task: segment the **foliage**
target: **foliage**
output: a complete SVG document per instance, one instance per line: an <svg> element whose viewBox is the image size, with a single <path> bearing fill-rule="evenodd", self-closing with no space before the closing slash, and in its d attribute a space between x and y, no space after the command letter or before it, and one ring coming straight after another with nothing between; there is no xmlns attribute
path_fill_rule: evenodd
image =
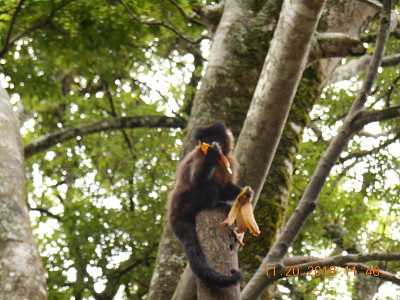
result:
<svg viewBox="0 0 400 300"><path fill-rule="evenodd" d="M175 115L186 118L191 101L189 94L197 89L197 82L190 79L200 76L204 59L199 63L195 61L201 51L204 29L192 9L209 1L110 0L76 1L72 0L26 1L4 0L0 5L0 79L11 95L13 104L24 123L21 129L25 145L56 131L119 116ZM146 296L155 261L159 239L165 219L165 204L173 179L184 131L176 129L143 128L102 132L70 140L35 155L26 161L28 196L32 222L47 272L50 299L88 298L100 293L112 298L116 293L123 298L140 299ZM376 135L359 134L353 138L326 185L315 212L293 246L292 255L328 256L332 254L380 251L400 251L398 233L400 209L398 198L400 191L399 166L398 138L389 145L376 150L381 144L393 138L398 130L398 121L389 121L371 125L365 130ZM337 85L328 86L310 114L311 125L306 127L297 160L287 215L292 212L328 142L336 132L359 87L362 76ZM289 278L282 286L289 288L288 296L296 290L304 294L324 295L326 300L349 295L337 290L334 284L344 278L350 287L353 283L352 278L344 276L330 279ZM399 86L399 68L384 68L379 74L377 87L369 101L370 109L392 106L400 102ZM398 40L391 38L387 54L400 53ZM399 262L391 262L384 267L390 271L398 270ZM360 156L366 149L372 152ZM379 132L390 132L379 137Z"/></svg>
<svg viewBox="0 0 400 300"><path fill-rule="evenodd" d="M37 138L55 131L118 116L139 116L172 114L178 100L182 106L188 74L181 71L192 68L189 47L199 47L198 43L189 41L200 36L202 29L197 23L190 23L172 2L150 1L23 1L22 7L18 10L18 1L4 1L0 6L0 45L5 45L12 15L19 11L9 40L20 33L21 37L1 55L0 73L5 74L2 84L9 88L14 106L24 111L25 117L22 130L25 143L29 144ZM48 277L49 295L51 299L68 299L73 296L89 297L94 291L99 292L111 278L122 278L115 284L117 291L120 284L125 284L125 294L139 297L147 292L162 227L167 195L172 182L179 149L180 130L152 129L106 131L95 135L77 138L32 157L26 163L30 207L33 225L38 238ZM186 33L188 41L181 41L177 34L160 23L173 24L177 31ZM188 11L189 3L181 2L179 6ZM150 88L162 84L162 90Z"/></svg>

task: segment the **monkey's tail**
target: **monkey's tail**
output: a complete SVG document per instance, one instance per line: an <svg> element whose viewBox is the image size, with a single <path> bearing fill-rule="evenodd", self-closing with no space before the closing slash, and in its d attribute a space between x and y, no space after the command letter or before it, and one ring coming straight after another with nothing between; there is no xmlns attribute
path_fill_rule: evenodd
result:
<svg viewBox="0 0 400 300"><path fill-rule="evenodd" d="M222 275L210 268L206 261L205 256L198 239L196 232L196 227L194 223L185 221L180 218L174 218L173 215L170 219L170 223L175 234L183 244L185 252L193 273L203 281L206 285L216 287L226 287L237 284L242 278L242 274L240 270L231 269L231 276Z"/></svg>
<svg viewBox="0 0 400 300"><path fill-rule="evenodd" d="M184 246L187 258L191 267L193 271L206 285L216 287L221 287L221 288L236 284L242 279L242 274L240 270L231 269L231 274L233 275L228 276L222 275L218 273L209 267L206 261L206 259L197 237L195 230L191 237L190 241L184 241Z"/></svg>

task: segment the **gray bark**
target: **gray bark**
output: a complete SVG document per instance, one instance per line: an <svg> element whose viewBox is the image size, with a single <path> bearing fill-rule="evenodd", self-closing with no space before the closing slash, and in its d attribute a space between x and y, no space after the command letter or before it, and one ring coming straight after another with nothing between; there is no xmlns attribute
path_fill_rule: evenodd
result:
<svg viewBox="0 0 400 300"><path fill-rule="evenodd" d="M117 117L95 123L86 124L79 127L71 128L67 128L39 138L25 147L25 157L28 158L35 154L47 149L58 144L75 138L79 136L81 137L92 134L105 131L128 128L181 128L185 126L186 121L177 117L155 116L135 116L133 117Z"/></svg>
<svg viewBox="0 0 400 300"><path fill-rule="evenodd" d="M219 226L219 222L215 222L215 217L220 220L225 220L227 213L225 209L214 209L211 214L209 211L201 211L196 218L196 224L199 240L205 254L207 262L211 268L221 274L230 275L230 268L238 269L237 254L235 250L235 241L232 235L229 228L222 228ZM202 300L211 300L215 299L220 300L239 300L239 286L233 286L222 289L218 289L207 287L197 278L197 299Z"/></svg>
<svg viewBox="0 0 400 300"><path fill-rule="evenodd" d="M191 270L189 264L187 264L187 265L184 272L183 271L182 277L179 283L171 300L196 300L197 298L197 292L195 288L195 283L197 278Z"/></svg>
<svg viewBox="0 0 400 300"><path fill-rule="evenodd" d="M260 73L261 67L265 58L265 52L269 45L270 33L274 31L276 24L275 17L267 14L262 10L257 15L252 9L249 1L230 0L225 2L223 8L219 11L224 13L213 26L217 26L213 37L214 41L210 56L206 73L203 77L200 89L196 95L187 130L187 137L195 126L208 123L216 119L221 119L226 121L236 134L240 132L243 119ZM161 242L154 278L151 285L151 291L165 288L166 284L173 286L178 275L175 262L178 258L184 260L181 251L164 251L167 246ZM333 9L325 10L325 14L330 18L330 11L335 11L337 17L343 6L352 14L357 13L359 22L368 23L364 15L370 15L370 10L363 5L358 5L351 4L351 9L347 8L346 0L344 5L340 4L340 9ZM252 26L259 25L260 37L264 37L267 41L257 38L257 44L253 43L249 49L258 49L252 52L246 49L249 37L257 36L257 29ZM165 230L161 240L169 241L173 238L171 231ZM347 50L343 52L343 47L338 49L344 53L351 53L354 43L342 43L341 46L352 46ZM346 25L340 24L342 27L332 25L332 31L341 32L343 27L347 30ZM165 299L171 297L168 293L160 294L161 298L152 297L148 299ZM191 269L187 268L182 278L190 278ZM354 35L354 27L358 28L363 27L351 25L351 37L355 38L359 35ZM191 147L187 139L184 143L184 153ZM195 284L192 280L193 286L185 285L188 290L194 289ZM263 26L256 22L264 20ZM332 1L332 6L337 5L337 1ZM263 177L256 173L255 178ZM246 152L248 145L243 145ZM270 5L266 11L271 12ZM262 11L266 15L259 15ZM329 74L330 69L324 74ZM221 220L214 219L217 223ZM352 9L355 5L358 9ZM283 69L287 68L285 63ZM163 254L168 252L169 256ZM245 178L243 182L247 183Z"/></svg>
<svg viewBox="0 0 400 300"><path fill-rule="evenodd" d="M251 11L249 1L237 0L225 1L222 16L213 38L214 40L207 66L206 73L202 79L200 90L196 94L187 128L187 134L183 145L182 156L190 151L193 145L190 139L192 130L199 125L207 124L217 119L226 120L225 112L218 108L232 106L232 99L227 96L221 98L218 92L221 90L221 79L223 75L226 80L230 71L227 66L227 62L231 61L237 46L238 41L232 37L238 38L238 27L243 21L250 18ZM164 299L171 297L174 293L170 293L169 288L175 288L178 282L180 273L176 263L178 260L184 262L185 257L181 250L171 242L176 239L173 235L171 230L165 228L161 239L156 266L150 288L149 300ZM219 215L208 212L214 216L214 220L207 218L213 224L219 224L221 221ZM182 277L184 281L188 277L192 277L190 268L187 268ZM196 289L196 282L192 281L192 285L184 285L187 290L191 290ZM165 249L169 246L162 241L167 241L175 247L174 249ZM179 291L185 295L185 291ZM183 270L182 264L180 270Z"/></svg>
<svg viewBox="0 0 400 300"><path fill-rule="evenodd" d="M357 76L366 71L371 60L371 55L365 55L358 59L352 60L343 65L340 66L335 70L330 79L330 83L334 83L342 81L351 79L351 77ZM400 64L400 54L395 54L397 55L393 55L385 57L382 60L381 67L387 67L396 66Z"/></svg>
<svg viewBox="0 0 400 300"><path fill-rule="evenodd" d="M325 1L285 1L282 10L279 22L267 56L241 133L239 137L235 153L240 166L240 182L246 179L245 183L253 188L256 194L253 201L255 205L269 169L277 147L299 82L307 62L312 38L322 12ZM258 143L252 142L256 139Z"/></svg>
<svg viewBox="0 0 400 300"><path fill-rule="evenodd" d="M166 295L170 298L174 293L179 277L186 263L185 257L182 254L182 248L179 241L174 236L171 227L165 224L161 238L156 262L156 266L153 272L147 299L165 299Z"/></svg>
<svg viewBox="0 0 400 300"><path fill-rule="evenodd" d="M29 222L29 218L26 200L26 186L24 170L24 161L22 143L22 139L19 132L19 122L13 111L6 91L0 86L0 299L37 300L47 299L44 275L42 264L32 233Z"/></svg>
<svg viewBox="0 0 400 300"><path fill-rule="evenodd" d="M374 54L366 77L362 87L354 101L346 117L342 126L335 137L330 144L327 150L321 159L298 205L268 254L263 261L256 273L247 285L242 294L242 299L255 299L269 283L269 278L265 276L264 267L272 265L282 265L284 257L304 224L316 206L316 202L327 178L332 168L349 141L353 134L361 128L357 127L355 128L353 122L358 114L363 110L366 99L376 78L377 70L381 63L382 56L385 48L389 32L391 0L386 0L384 13L381 19L381 28Z"/></svg>

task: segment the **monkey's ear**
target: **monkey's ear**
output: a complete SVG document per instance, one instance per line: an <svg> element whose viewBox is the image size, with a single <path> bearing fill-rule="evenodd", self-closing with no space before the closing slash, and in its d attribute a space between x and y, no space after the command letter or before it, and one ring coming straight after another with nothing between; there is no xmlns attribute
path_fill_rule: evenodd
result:
<svg viewBox="0 0 400 300"><path fill-rule="evenodd" d="M225 123L222 121L217 121L212 124L208 126L200 126L195 129L193 135L193 140L197 141L201 141L205 138L210 137L218 137L222 139L226 134L227 129Z"/></svg>
<svg viewBox="0 0 400 300"><path fill-rule="evenodd" d="M201 141L205 136L205 128L204 126L201 126L197 127L194 131L192 135L192 139L195 141Z"/></svg>
<svg viewBox="0 0 400 300"><path fill-rule="evenodd" d="M226 126L225 122L221 121L222 120L219 120L215 121L211 126L210 124L210 128L213 128L214 130L221 131L225 131L227 129Z"/></svg>

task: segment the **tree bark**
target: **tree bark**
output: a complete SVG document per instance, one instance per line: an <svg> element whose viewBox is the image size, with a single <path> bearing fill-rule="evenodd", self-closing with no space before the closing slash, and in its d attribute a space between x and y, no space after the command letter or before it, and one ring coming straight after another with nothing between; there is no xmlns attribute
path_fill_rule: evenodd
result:
<svg viewBox="0 0 400 300"><path fill-rule="evenodd" d="M223 275L230 275L230 270L233 268L237 270L238 266L237 254L235 250L235 240L229 228L221 228L219 225L220 222L215 222L215 219L222 221L226 218L228 212L224 209L214 209L211 214L210 211L201 211L196 218L196 224L199 240L201 245L204 250L207 262L212 269ZM231 286L226 288L220 289L211 288L205 285L197 278L197 300L211 300L215 299L220 300L236 300L240 299L239 295L239 286Z"/></svg>
<svg viewBox="0 0 400 300"><path fill-rule="evenodd" d="M239 181L253 187L255 195L252 205L256 205L257 199L269 170L293 101L296 90L307 62L312 38L320 18L325 1L285 1L282 10L279 22L261 73L243 128L239 137L235 153L241 167ZM252 142L257 139L257 143Z"/></svg>
<svg viewBox="0 0 400 300"><path fill-rule="evenodd" d="M183 145L182 156L192 148L193 144L190 138L192 130L197 126L207 124L217 119L224 120L237 136L246 113L259 73L260 64L266 55L262 46L254 54L254 50L248 51L242 50L238 54L238 47L243 44L243 40L249 36L248 28L245 23L252 19L251 1L235 0L225 1L222 16L213 39L213 44L207 66L206 74L203 76L200 88L195 97L188 125L186 138ZM176 265L176 261L186 261L181 249L177 247L167 250L168 245L163 242L175 239L171 230L164 228L155 269L150 287L150 294L149 299L170 299L174 293L169 293L171 288L175 288L180 277ZM267 42L265 30L260 30L270 18L263 16L257 29L264 40L257 38L257 45L260 46L260 39L262 44ZM182 277L191 276L189 268ZM277 13L270 6L267 13ZM274 8L278 4L274 1L269 1ZM216 216L214 222L218 224L221 220ZM274 27L269 27L269 33L273 32ZM168 291L164 284L168 282ZM189 287L185 285L189 290L196 287ZM164 288L164 292L159 290ZM168 256L164 255L167 251Z"/></svg>
<svg viewBox="0 0 400 300"><path fill-rule="evenodd" d="M264 273L264 267L271 265L281 265L289 247L291 246L294 240L307 219L314 209L318 198L327 177L330 171L350 139L355 132L361 128L353 128L353 121L363 108L368 95L376 77L377 70L380 65L389 32L391 0L385 0L385 12L381 19L381 28L374 54L366 77L362 87L354 101L344 121L343 125L339 130L337 134L330 144L327 150L321 159L299 203L282 232L252 279L243 291L242 296L243 299L255 299L268 284L268 278Z"/></svg>
<svg viewBox="0 0 400 300"><path fill-rule="evenodd" d="M218 27L215 33L213 46L211 50L206 73L202 80L200 89L196 95L188 125L187 136L189 136L192 129L197 126L208 123L216 119L222 119L232 128L236 137L241 130L243 122L257 83L270 41L275 28L281 7L280 2L272 1L266 1L263 7L254 8L245 1L231 1L224 2L225 6L220 6L222 17L219 24L213 24ZM184 255L175 248L179 252L167 251L170 256L163 256L165 245L161 241L159 255L162 266L157 263L154 274L157 280L152 281L151 288L159 291L164 282L168 282L170 288L179 276L176 272L175 263L178 258L184 260ZM165 230L161 240L170 241L173 237L170 231ZM150 299L169 299L172 295L159 292L160 298L155 297ZM185 154L192 145L187 139L183 146ZM281 217L285 211L278 208ZM183 279L190 275L186 270ZM167 267L170 259L171 268ZM342 53L350 52L341 49ZM297 135L301 137L301 129ZM170 269L174 271L166 273ZM286 177L282 180L286 181Z"/></svg>
<svg viewBox="0 0 400 300"><path fill-rule="evenodd" d="M334 83L342 81L351 79L351 77L357 76L366 71L371 60L371 55L365 55L358 59L351 60L345 64L340 66L335 70L330 79L330 83ZM383 67L387 67L396 66L400 64L400 54L390 55L392 56L383 57L381 65Z"/></svg>
<svg viewBox="0 0 400 300"><path fill-rule="evenodd" d="M175 238L171 228L168 224L165 224L161 238L157 255L156 265L152 277L148 295L148 299L169 299L173 296L182 271L186 264L185 256L179 241Z"/></svg>
<svg viewBox="0 0 400 300"><path fill-rule="evenodd" d="M32 233L29 222L29 218L26 200L26 194L22 140L19 131L19 123L14 113L6 91L0 86L0 299L15 299L28 300L35 299L39 300L43 299L47 299L45 279L41 260Z"/></svg>
<svg viewBox="0 0 400 300"><path fill-rule="evenodd" d="M261 259L269 250L276 236L284 222L284 218L292 185L292 174L295 167L296 157L304 129L309 121L309 114L318 98L330 75L328 71L330 64L328 60L320 61L310 64L310 57L308 66L303 75L298 88L277 150L265 183L257 204L255 215L257 220L264 220L259 223L262 234L258 237L246 235L245 240L246 246L239 252L241 268L246 272L247 278L258 268ZM346 10L335 10L334 16L325 8L318 28L319 32L328 32L328 37L332 36L329 32L336 31L341 32L349 40L346 30L357 28L359 33L376 13L375 11L358 2L328 1L326 6L331 8L334 4L341 7L345 6ZM337 44L337 53L346 53L350 51L347 47L353 43L342 42ZM360 11L365 11L358 19L353 18L349 19L348 11L356 12L358 16ZM351 38L356 42L359 36ZM333 37L338 37L338 33L334 33Z"/></svg>
<svg viewBox="0 0 400 300"><path fill-rule="evenodd" d="M25 147L25 157L28 158L39 152L47 149L55 145L75 138L79 136L81 137L92 134L112 130L128 128L181 128L186 125L186 121L177 117L155 116L135 116L133 117L117 117L95 123L86 124L79 127L63 129L50 135L42 136Z"/></svg>

